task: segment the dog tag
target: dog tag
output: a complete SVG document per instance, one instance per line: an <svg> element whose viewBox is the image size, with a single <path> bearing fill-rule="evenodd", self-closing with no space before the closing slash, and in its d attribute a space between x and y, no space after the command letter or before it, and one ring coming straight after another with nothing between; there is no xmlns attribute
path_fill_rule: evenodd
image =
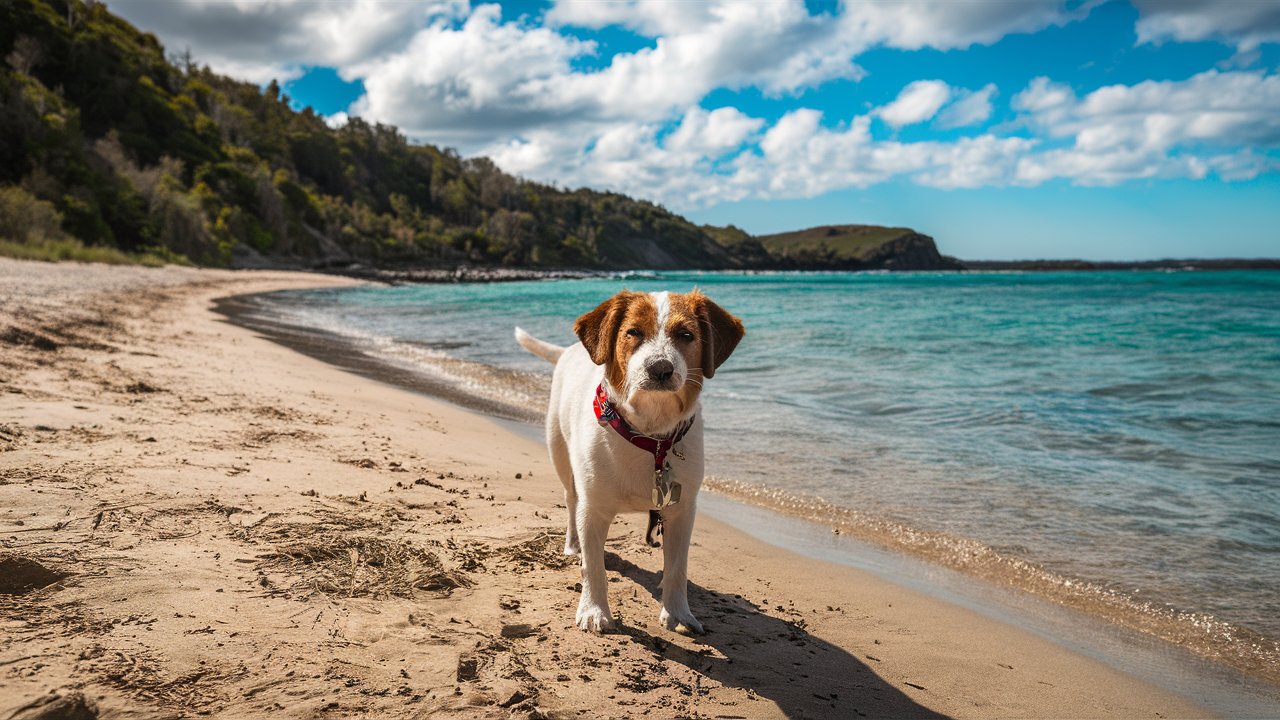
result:
<svg viewBox="0 0 1280 720"><path fill-rule="evenodd" d="M655 486L652 492L652 502L658 510L678 502L681 496L681 484L670 480L670 465L666 464L661 470L655 470Z"/></svg>
<svg viewBox="0 0 1280 720"><path fill-rule="evenodd" d="M671 481L668 486L668 505L673 505L679 503L681 496L681 484L678 482Z"/></svg>

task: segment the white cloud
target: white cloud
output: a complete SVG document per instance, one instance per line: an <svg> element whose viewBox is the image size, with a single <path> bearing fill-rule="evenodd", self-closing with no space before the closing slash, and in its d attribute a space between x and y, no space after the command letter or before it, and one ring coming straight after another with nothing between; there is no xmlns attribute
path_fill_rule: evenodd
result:
<svg viewBox="0 0 1280 720"><path fill-rule="evenodd" d="M763 126L764 120L749 117L732 107L719 108L709 112L695 106L686 113L676 130L668 136L665 143L666 147L677 150L686 151L713 158L740 147L745 140Z"/></svg>
<svg viewBox="0 0 1280 720"><path fill-rule="evenodd" d="M1146 81L1131 85L1115 85L1100 88L1079 99L1066 87L1038 78L1013 100L1013 107L1028 111L1031 119L1056 136L1074 135L1085 144L1104 149L1114 143L1136 143L1163 149L1182 142L1199 141L1228 145L1255 144L1274 146L1280 143L1280 75L1257 72L1223 72L1209 70L1182 81Z"/></svg>
<svg viewBox="0 0 1280 720"><path fill-rule="evenodd" d="M1032 80L1027 89L1015 96L1012 101L1012 105L1015 109L1034 113L1045 114L1062 109L1075 101L1075 95L1069 86L1051 81L1048 77L1040 76Z"/></svg>
<svg viewBox="0 0 1280 720"><path fill-rule="evenodd" d="M1253 51L1261 44L1280 42L1280 4L1268 0L1134 0L1141 14L1136 26L1139 43L1158 43L1169 40L1185 42L1207 40L1217 40L1236 45L1239 51L1246 53Z"/></svg>
<svg viewBox="0 0 1280 720"><path fill-rule="evenodd" d="M950 129L975 125L985 122L991 115L993 111L991 99L997 90L995 84L988 84L977 91L959 90L957 99L944 109L938 117L936 122L939 128Z"/></svg>
<svg viewBox="0 0 1280 720"><path fill-rule="evenodd" d="M1213 69L1182 81L1146 81L1131 86L1117 85L1100 88L1080 99L1067 87L1039 77L1012 100L1014 108L1024 111L1030 125L1052 137L1070 139L1071 145L1022 160L1017 179L1032 185L1053 177L1065 177L1084 184L1113 184L1133 179L1160 177L1202 177L1211 169L1221 169L1223 179L1240 179L1267 165L1258 161L1230 160L1232 156L1252 155L1249 150L1235 150L1243 146L1280 147L1280 76L1253 72L1220 72ZM1209 163L1201 157L1200 148L1207 146L1229 150Z"/></svg>
<svg viewBox="0 0 1280 720"><path fill-rule="evenodd" d="M1266 149L1280 147L1280 76L1253 72L1209 72L1184 80L1109 86L1079 97L1069 86L1037 77L1010 101L1031 136L1001 136L991 131L950 141L903 142L876 138L871 122L883 109L828 127L818 109L796 108L769 125L729 107L710 111L689 107L664 137L661 123L622 123L594 136L589 124L560 132L542 131L527 139L494 147L489 151L500 166L530 177L613 189L655 199L682 210L746 198L810 197L838 189L865 187L897 178L944 189L1040 184L1060 178L1079 185L1110 185L1133 180L1168 178L1202 178L1212 174L1226 181L1247 180L1266 172L1280 171L1280 161ZM989 85L960 98L937 114L939 124L955 107L956 118L975 119L989 114L989 107L963 108L976 95L987 106L995 89ZM905 118L921 122L938 113L932 101Z"/></svg>
<svg viewBox="0 0 1280 720"><path fill-rule="evenodd" d="M948 143L932 142L903 143L873 139L870 115L859 116L837 129L822 126L822 112L806 108L790 111L759 135L763 121L736 113L725 125L734 128L719 143L690 142L687 137L704 136L712 114L694 107L681 119L679 129L662 139L654 125L628 124L614 127L593 144L567 141L564 134L542 133L528 140L491 148L487 153L505 168L535 178L559 178L571 186L586 185L642 195L683 210L747 198L810 197L841 188L868 186L897 177L907 177L918 183L941 188L977 187L989 184L1008 184L1013 180L1018 159L1037 143L1025 138L999 138L989 134ZM730 142L741 138L745 146Z"/></svg>
<svg viewBox="0 0 1280 720"><path fill-rule="evenodd" d="M546 12L544 27L502 22L496 9L479 5L464 24L438 22L420 32L402 49L348 69L346 73L364 78L367 94L352 111L404 128L411 136L460 145L465 153L548 128L598 124L597 133L618 122L654 123L669 120L716 89L758 88L770 97L791 94L838 79L858 80L865 74L853 58L874 46L955 48L997 40L1005 34L1070 21L1082 12L1065 12L1059 0L974 0L967 2L856 3L831 14L810 14L801 0L676 2L583 2L559 1ZM652 46L614 55L604 67L592 70L576 68L572 61L595 50L558 29L565 27L599 28L614 25L654 39Z"/></svg>
<svg viewBox="0 0 1280 720"><path fill-rule="evenodd" d="M989 184L1005 184L1011 178L1018 158L1035 145L1035 141L1022 138L999 138L988 134L947 143L928 141L909 143L875 140L871 134L869 116L857 116L844 129L828 129L821 126L819 114L811 110L799 110L785 116L767 132L761 144L761 155L744 154L739 161L743 177L758 178L753 193L759 196L812 196L840 188L868 186L904 175L921 184L944 188L976 187Z"/></svg>
<svg viewBox="0 0 1280 720"><path fill-rule="evenodd" d="M574 116L597 103L587 96L570 97L561 86L564 78L572 76L571 60L595 51L594 45L544 28L528 28L501 22L499 6L489 4L476 9L459 28L440 21L417 33L403 51L361 63L348 71L363 78L366 93L351 107L352 114L398 126L408 135L470 150L483 141L514 134Z"/></svg>
<svg viewBox="0 0 1280 720"><path fill-rule="evenodd" d="M546 23L553 26L571 26L594 29L615 26L625 27L648 37L686 33L713 23L719 5L713 2L690 2L682 0L558 0L545 15Z"/></svg>
<svg viewBox="0 0 1280 720"><path fill-rule="evenodd" d="M991 44L1010 34L1036 31L1052 25L1061 25L1083 18L1098 3L1093 0L1084 2L1073 10L1067 10L1064 3L1053 0L918 0L914 2L863 2L849 5L842 19L846 31L854 32L891 47L914 50L927 47L945 50L969 47L976 44Z"/></svg>
<svg viewBox="0 0 1280 720"><path fill-rule="evenodd" d="M1084 12L1064 10L1065 0L918 0L896 3L854 3L811 15L803 0L611 1L558 0L543 16L504 22L498 5L469 6L465 0L410 2L287 0L266 3L246 0L114 0L113 8L162 38L172 50L190 46L197 60L229 74L261 82L298 76L306 66L335 66L345 80L362 80L366 92L347 112L397 126L412 138L456 146L465 153L506 143L514 147L533 134L556 130L600 136L618 123L668 123L716 89L757 88L769 96L796 94L834 80L858 80L865 74L854 59L873 46L952 49L996 41L1004 35L1071 21ZM598 28L615 25L654 39L651 46L612 56L604 67L584 70L578 63L598 49L562 30L568 27Z"/></svg>
<svg viewBox="0 0 1280 720"><path fill-rule="evenodd" d="M381 2L369 0L336 3L319 0L277 0L268 3L249 0L111 0L110 9L142 29L156 33L171 53L190 49L196 62L208 65L218 72L261 84L273 79L283 81L300 75L304 66L316 65L342 68L378 55L387 48L401 45L432 18L463 16L467 10L466 0L434 0L427 2Z"/></svg>
<svg viewBox="0 0 1280 720"><path fill-rule="evenodd" d="M951 96L951 89L945 82L934 80L922 80L910 83L899 94L895 100L877 111L878 116L888 124L897 127L923 122L932 118Z"/></svg>

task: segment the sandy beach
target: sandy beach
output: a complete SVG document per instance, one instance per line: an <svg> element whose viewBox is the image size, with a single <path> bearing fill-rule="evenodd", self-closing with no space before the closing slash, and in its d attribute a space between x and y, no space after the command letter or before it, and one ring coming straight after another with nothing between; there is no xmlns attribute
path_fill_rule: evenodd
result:
<svg viewBox="0 0 1280 720"><path fill-rule="evenodd" d="M563 496L541 445L481 415L337 369L224 322L210 307L216 298L277 289L352 284L353 280L310 274L29 263L0 259L0 718L22 718L84 698L91 717L634 717L1205 717L1208 709L1028 632L851 568L793 555L707 517L700 517L690 558L691 602L709 634L691 639L660 628L656 599L662 554L642 544L643 516L624 517L608 542L611 603L623 626L618 634L589 635L573 627L577 563L561 555Z"/></svg>

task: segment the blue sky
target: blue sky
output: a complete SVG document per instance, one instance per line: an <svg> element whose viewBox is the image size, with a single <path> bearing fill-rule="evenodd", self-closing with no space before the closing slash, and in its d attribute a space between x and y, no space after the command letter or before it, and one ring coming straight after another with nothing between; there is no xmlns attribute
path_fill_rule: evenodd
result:
<svg viewBox="0 0 1280 720"><path fill-rule="evenodd" d="M398 126L412 139L490 156L508 172L562 186L611 189L650 199L700 222L732 224L757 234L837 222L911 226L934 236L943 252L965 258L1081 257L1095 259L1280 255L1280 2L1229 0L1062 2L1043 0L911 1L873 3L552 1L500 4L290 0L275 3L118 0L111 7L176 50L185 47L216 70L261 83L277 78L299 107L310 105L336 125L355 115Z"/></svg>

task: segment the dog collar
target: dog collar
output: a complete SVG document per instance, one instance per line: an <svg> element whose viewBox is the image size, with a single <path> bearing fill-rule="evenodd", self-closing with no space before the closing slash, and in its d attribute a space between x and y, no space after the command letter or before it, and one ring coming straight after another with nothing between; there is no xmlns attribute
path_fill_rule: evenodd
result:
<svg viewBox="0 0 1280 720"><path fill-rule="evenodd" d="M683 459L682 454L672 449L687 433L694 423L694 415L687 419L664 438L657 438L638 432L627 423L610 400L602 382L597 388L593 402L595 414L599 423L613 428L616 432L633 445L652 454L654 459L654 487L652 491L652 501L656 510L649 510L649 521L645 536L646 542L653 547L661 545L658 539L662 532L662 519L657 511L679 502L681 495L681 484L670 479L670 465L666 459L668 451Z"/></svg>
<svg viewBox="0 0 1280 720"><path fill-rule="evenodd" d="M639 433L627 423L610 400L602 382L597 388L593 403L595 414L599 423L613 428L616 432L633 445L652 454L654 459L654 468L657 476L670 469L665 459L672 450L673 446L682 439L693 425L694 415L684 421L665 437L659 438Z"/></svg>

